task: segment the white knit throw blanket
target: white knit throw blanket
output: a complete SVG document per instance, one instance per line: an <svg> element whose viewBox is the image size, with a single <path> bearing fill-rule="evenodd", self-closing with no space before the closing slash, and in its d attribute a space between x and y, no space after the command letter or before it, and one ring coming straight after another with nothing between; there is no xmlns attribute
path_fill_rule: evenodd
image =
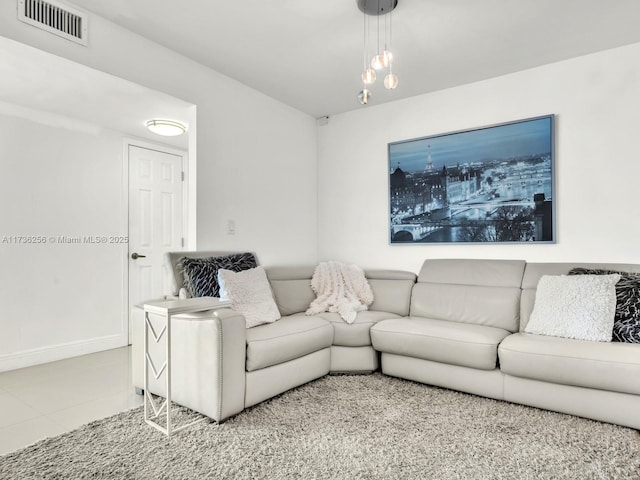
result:
<svg viewBox="0 0 640 480"><path fill-rule="evenodd" d="M373 294L362 269L355 265L332 261L322 262L316 267L311 282L311 286L317 297L310 305L305 314L312 315L327 311L338 313L346 323L352 324L355 320L358 311L367 310L373 301Z"/></svg>

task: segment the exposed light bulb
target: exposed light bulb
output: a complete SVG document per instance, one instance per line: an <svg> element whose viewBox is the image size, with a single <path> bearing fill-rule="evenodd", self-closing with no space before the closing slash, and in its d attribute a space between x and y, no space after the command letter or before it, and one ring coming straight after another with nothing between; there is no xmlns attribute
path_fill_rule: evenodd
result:
<svg viewBox="0 0 640 480"><path fill-rule="evenodd" d="M382 55L378 54L373 57L370 63L372 68L376 70L380 70L384 68L383 64Z"/></svg>
<svg viewBox="0 0 640 480"><path fill-rule="evenodd" d="M363 13L363 61L364 67L361 73L361 78L363 87L357 96L360 103L365 106L371 99L370 85L375 83L377 76L380 76L387 90L394 90L398 85L398 77L393 73L392 65L394 57L391 51L392 27L390 14L397 5L397 0L387 0L381 5L382 0L377 0L377 9L375 4L376 0L358 0L358 7ZM370 41L371 21L373 17L377 17L377 27L373 27L376 37L373 42ZM384 17L384 26L380 23ZM371 52L375 54L370 56Z"/></svg>
<svg viewBox="0 0 640 480"><path fill-rule="evenodd" d="M360 92L359 91L358 98L359 102L363 105L367 104L371 96L371 95L370 91L365 88Z"/></svg>
<svg viewBox="0 0 640 480"><path fill-rule="evenodd" d="M396 88L398 84L398 78L395 74L391 73L390 73L385 77L384 82L384 84L387 89L391 90Z"/></svg>
<svg viewBox="0 0 640 480"><path fill-rule="evenodd" d="M385 50L380 54L381 60L381 62L384 68L388 68L392 63L393 59L393 54L389 50Z"/></svg>
<svg viewBox="0 0 640 480"><path fill-rule="evenodd" d="M363 83L367 85L372 84L375 82L376 78L376 71L371 68L367 68L362 74L361 76Z"/></svg>

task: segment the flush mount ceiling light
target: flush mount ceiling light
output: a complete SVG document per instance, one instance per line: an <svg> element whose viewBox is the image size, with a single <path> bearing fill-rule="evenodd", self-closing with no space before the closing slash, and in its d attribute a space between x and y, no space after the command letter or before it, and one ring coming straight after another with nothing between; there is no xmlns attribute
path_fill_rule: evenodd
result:
<svg viewBox="0 0 640 480"><path fill-rule="evenodd" d="M392 71L393 56L390 50L392 33L391 18L392 11L396 8L398 0L357 0L358 8L364 13L363 32L363 70L361 77L363 84L363 89L358 95L358 99L362 105L367 104L372 95L367 86L375 82L377 76L376 72L388 68L388 72L383 81L385 88L392 90L398 86L398 78ZM371 26L370 18L375 15L377 19L375 30L376 36L376 46L371 47L370 34ZM384 31L381 36L381 24L380 17L385 17L382 27Z"/></svg>
<svg viewBox="0 0 640 480"><path fill-rule="evenodd" d="M149 120L146 124L147 128L152 132L159 135L166 136L175 136L180 135L186 132L186 126L178 122L173 121L169 120L159 120L155 119L153 120Z"/></svg>

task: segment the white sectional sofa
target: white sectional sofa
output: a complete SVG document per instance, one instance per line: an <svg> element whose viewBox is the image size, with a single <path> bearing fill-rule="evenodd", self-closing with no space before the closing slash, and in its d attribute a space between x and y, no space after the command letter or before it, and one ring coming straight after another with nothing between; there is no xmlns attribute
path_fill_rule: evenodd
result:
<svg viewBox="0 0 640 480"><path fill-rule="evenodd" d="M573 267L603 268L639 273L640 265L604 264L550 264L508 260L427 259L417 277L413 272L390 270L364 271L376 299L369 309L358 313L354 324L346 324L335 312L309 316L304 313L315 296L310 285L315 266L266 268L273 295L282 318L276 322L246 329L243 316L229 309L172 317L173 400L219 421L292 388L331 373L370 372L381 368L383 373L433 385L580 416L640 429L640 344L586 341L523 333L534 303L537 283L540 276L565 274ZM144 324L142 308L136 308L133 315L133 383L139 390L143 384L142 335ZM162 382L151 381L150 391L164 394ZM198 252L198 256L222 255L229 252ZM171 262L187 252L171 254ZM183 282L176 272L177 286Z"/></svg>
<svg viewBox="0 0 640 480"><path fill-rule="evenodd" d="M371 345L370 326L383 319L397 318L408 314L410 293L417 277L413 273L389 270L365 272L376 299L370 310L359 313L354 323L348 326L334 312L308 316L304 313L315 296L310 285L315 266L299 267L273 267L266 270L281 317L277 322L246 329L243 317L229 309L172 316L172 399L219 422L267 399L332 372L371 372L378 368L378 354ZM139 305L132 313L133 384L140 392L144 383L144 357L143 352L144 310ZM181 254L169 253L177 287L183 284L182 274L175 265ZM164 382L150 378L151 393L165 394ZM226 255L233 252L183 252L182 254L202 257ZM152 350L152 357L162 357L162 352ZM149 348L160 350L152 341Z"/></svg>

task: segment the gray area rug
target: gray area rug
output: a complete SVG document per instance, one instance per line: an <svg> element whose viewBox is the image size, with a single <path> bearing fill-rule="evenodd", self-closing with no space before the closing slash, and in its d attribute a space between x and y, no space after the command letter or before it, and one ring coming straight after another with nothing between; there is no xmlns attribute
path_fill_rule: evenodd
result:
<svg viewBox="0 0 640 480"><path fill-rule="evenodd" d="M329 376L298 388L248 410L220 425L205 421L168 438L143 422L141 408L91 423L67 434L44 440L34 445L0 458L0 478L9 479L333 479L640 479L640 433L634 430L574 417L492 400L375 374L363 376Z"/></svg>

